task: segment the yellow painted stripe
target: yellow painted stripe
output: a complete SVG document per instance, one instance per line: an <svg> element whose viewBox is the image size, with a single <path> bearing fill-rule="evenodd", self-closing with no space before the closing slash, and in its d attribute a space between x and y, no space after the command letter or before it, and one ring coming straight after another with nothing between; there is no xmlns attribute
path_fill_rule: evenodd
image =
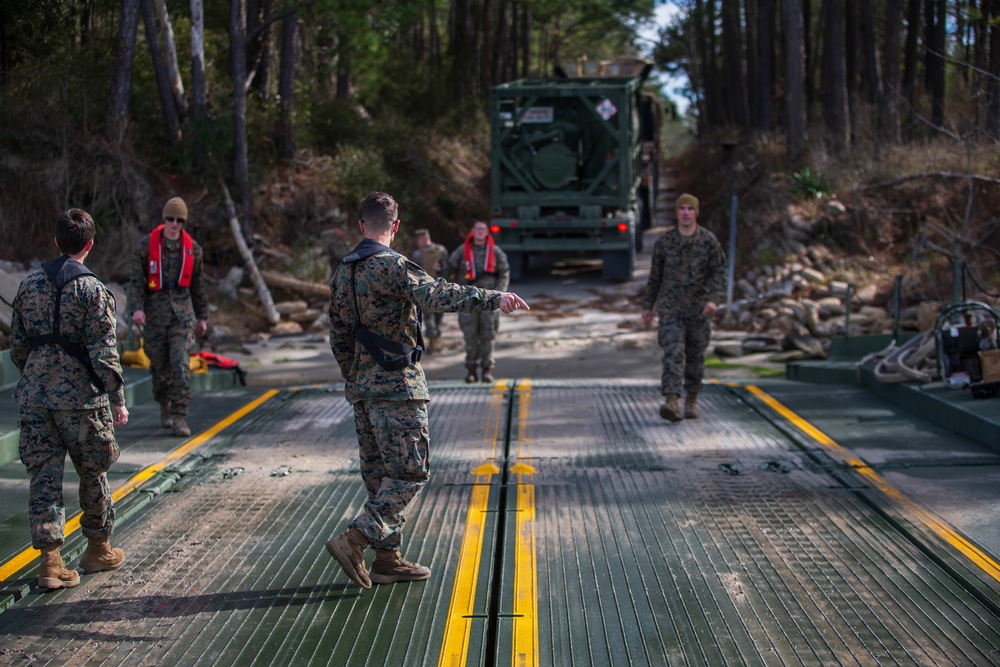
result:
<svg viewBox="0 0 1000 667"><path fill-rule="evenodd" d="M116 503L166 467L188 454L214 436L277 394L279 390L270 390L241 408L207 430L201 433L173 451L162 460L142 470L132 477L121 487L112 493L112 498ZM40 552L30 546L0 566L0 583L35 560ZM81 512L79 512L66 521L64 535L68 537L80 528Z"/></svg>
<svg viewBox="0 0 1000 667"><path fill-rule="evenodd" d="M538 663L538 613L535 527L535 484L519 483L517 487L517 508L514 585L513 654L512 664L516 667L536 667Z"/></svg>
<svg viewBox="0 0 1000 667"><path fill-rule="evenodd" d="M518 459L510 470L518 475L517 493L516 532L514 574L513 645L512 664L516 667L536 667L538 663L538 600L535 528L535 485L525 481L536 471L527 461L530 457L530 446L531 440L528 427L532 397L532 385L530 379L522 379L516 386L519 399L518 424Z"/></svg>
<svg viewBox="0 0 1000 667"><path fill-rule="evenodd" d="M910 514L917 522L924 525L994 579L1000 583L1000 564L953 529L947 524L887 482L867 464L757 386L751 385L745 387L772 409L817 442L829 450L832 454L852 467L872 485Z"/></svg>
<svg viewBox="0 0 1000 667"><path fill-rule="evenodd" d="M484 542L491 478L500 472L494 461L499 438L499 428L502 417L503 399L509 385L505 379L495 381L492 387L490 411L487 416L484 439L485 451L484 462L473 471L477 478L471 494L444 634L439 662L439 667L464 667L467 660L476 592Z"/></svg>

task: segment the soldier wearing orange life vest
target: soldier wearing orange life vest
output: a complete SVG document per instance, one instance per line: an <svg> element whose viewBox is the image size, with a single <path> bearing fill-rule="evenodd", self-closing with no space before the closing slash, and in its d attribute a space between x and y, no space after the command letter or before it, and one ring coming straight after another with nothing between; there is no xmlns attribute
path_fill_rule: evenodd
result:
<svg viewBox="0 0 1000 667"><path fill-rule="evenodd" d="M190 402L190 353L197 337L204 336L207 330L208 303L203 284L203 250L183 228L188 218L186 203L179 197L173 197L164 206L161 224L139 242L133 259L128 302L134 323L145 327L144 336L145 351L150 358L154 397L160 405L162 426L173 429L174 435L185 437L192 434L185 420Z"/></svg>

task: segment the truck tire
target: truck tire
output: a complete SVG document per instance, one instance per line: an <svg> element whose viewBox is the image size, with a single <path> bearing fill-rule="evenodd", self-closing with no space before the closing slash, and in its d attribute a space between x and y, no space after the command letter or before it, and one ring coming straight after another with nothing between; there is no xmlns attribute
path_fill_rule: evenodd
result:
<svg viewBox="0 0 1000 667"><path fill-rule="evenodd" d="M524 270L525 258L523 253L518 251L507 252L507 256L510 272L510 278L511 282L518 281L522 278L523 270Z"/></svg>
<svg viewBox="0 0 1000 667"><path fill-rule="evenodd" d="M632 279L634 275L635 261L635 250L634 246L628 250L614 251L607 251L603 253L603 268L602 275L604 279L617 282L624 282Z"/></svg>

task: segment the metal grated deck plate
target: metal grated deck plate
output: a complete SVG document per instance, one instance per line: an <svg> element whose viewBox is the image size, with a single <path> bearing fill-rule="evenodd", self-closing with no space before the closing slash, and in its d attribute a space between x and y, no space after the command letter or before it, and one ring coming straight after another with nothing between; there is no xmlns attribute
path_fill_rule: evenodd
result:
<svg viewBox="0 0 1000 667"><path fill-rule="evenodd" d="M992 665L1000 661L1000 621L830 472L837 465L795 445L732 390L714 385L702 394L702 419L669 425L658 418L659 392L650 383L596 382L481 386L435 385L431 404L432 476L407 523L404 554L434 571L429 581L361 590L347 580L322 543L343 528L363 504L352 412L339 391L315 389L284 393L213 438L204 464L120 524L114 539L129 555L121 570L85 576L79 588L29 595L0 616L0 663L71 665L786 665ZM468 539L475 521L481 522L480 542ZM473 544L476 558L459 562Z"/></svg>

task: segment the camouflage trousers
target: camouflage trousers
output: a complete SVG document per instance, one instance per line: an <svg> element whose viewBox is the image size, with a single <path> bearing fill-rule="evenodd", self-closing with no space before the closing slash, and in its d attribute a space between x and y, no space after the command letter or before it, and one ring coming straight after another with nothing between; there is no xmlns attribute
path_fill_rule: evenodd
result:
<svg viewBox="0 0 1000 667"><path fill-rule="evenodd" d="M476 372L480 367L484 370L491 370L495 364L494 355L495 340L499 327L499 313L495 311L478 313L458 313L459 324L464 336L466 357L465 364L469 372Z"/></svg>
<svg viewBox="0 0 1000 667"><path fill-rule="evenodd" d="M423 332L424 338L430 341L440 337L440 327L443 315L443 313L437 312L424 312L423 317L424 330Z"/></svg>
<svg viewBox="0 0 1000 667"><path fill-rule="evenodd" d="M151 362L151 374L154 399L161 404L170 403L170 414L184 416L188 414L191 394L190 387L190 353L194 346L194 331L192 325L179 322L175 322L168 326L146 325L144 343L146 352Z"/></svg>
<svg viewBox="0 0 1000 667"><path fill-rule="evenodd" d="M377 550L400 549L405 514L429 478L429 439L426 400L389 401L370 400L354 403L355 424L358 437L361 473L368 497L363 512L352 521L351 526L360 530L367 536L372 547Z"/></svg>
<svg viewBox="0 0 1000 667"><path fill-rule="evenodd" d="M67 452L79 476L79 498L82 511L81 526L83 534L89 538L111 538L115 516L115 510L106 473L120 455L114 432L112 410L107 407L83 410L53 410L42 408L21 407L19 418L20 432L19 455L30 476L29 497L29 520L33 547L40 549L45 546L64 543L65 509L63 495L63 477Z"/></svg>
<svg viewBox="0 0 1000 667"><path fill-rule="evenodd" d="M658 330L658 343L664 350L662 365L661 386L663 394L682 394L681 389L691 392L700 391L703 381L706 352L711 340L711 319L702 315L686 315L677 310L660 314Z"/></svg>

